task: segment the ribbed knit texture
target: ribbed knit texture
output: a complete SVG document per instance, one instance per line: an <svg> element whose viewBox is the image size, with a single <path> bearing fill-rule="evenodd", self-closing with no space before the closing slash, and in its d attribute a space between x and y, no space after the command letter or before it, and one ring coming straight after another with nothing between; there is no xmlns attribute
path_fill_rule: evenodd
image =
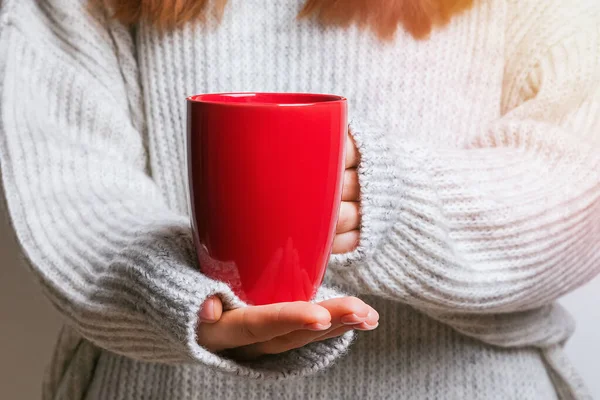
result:
<svg viewBox="0 0 600 400"><path fill-rule="evenodd" d="M570 316L553 302L600 272L600 136L600 6L594 1L485 0L425 41L416 41L401 31L393 43L383 43L357 29L324 28L313 22L294 20L302 1L231 0L221 24L193 25L163 36L143 25L132 32L102 16L90 16L80 0L4 0L0 28L0 167L13 224L34 274L66 321L44 389L45 399L331 399L430 398L461 399L584 399L589 395L560 348L574 328ZM349 98L351 129L363 158L359 170L363 219L360 246L354 253L332 257L326 283L361 295L382 314L378 331L362 334L351 347L352 334L247 365L204 351L194 340L198 309L207 296L219 293L228 308L243 306L225 285L208 279L198 272L189 230L185 151L185 97L190 94L222 91L289 91L337 93ZM338 296L338 292L323 288L319 297Z"/></svg>

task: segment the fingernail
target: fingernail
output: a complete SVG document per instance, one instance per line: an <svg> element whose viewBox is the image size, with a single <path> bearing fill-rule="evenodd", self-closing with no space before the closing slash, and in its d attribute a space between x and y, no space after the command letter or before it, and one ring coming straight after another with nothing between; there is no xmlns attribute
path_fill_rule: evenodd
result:
<svg viewBox="0 0 600 400"><path fill-rule="evenodd" d="M323 331L328 329L333 325L330 323L326 324L314 323L313 324L309 324L305 325L305 329L313 331Z"/></svg>
<svg viewBox="0 0 600 400"><path fill-rule="evenodd" d="M375 325L370 325L366 323L363 323L360 327L354 328L358 330L369 331L376 329L379 325L378 321Z"/></svg>
<svg viewBox="0 0 600 400"><path fill-rule="evenodd" d="M340 321L345 325L354 325L359 324L363 322L368 318L364 317L360 317L355 314L349 314L341 317Z"/></svg>
<svg viewBox="0 0 600 400"><path fill-rule="evenodd" d="M213 299L208 299L210 300L205 301L200 312L199 316L201 321L206 322L214 322L215 320L215 313L214 308L215 304Z"/></svg>

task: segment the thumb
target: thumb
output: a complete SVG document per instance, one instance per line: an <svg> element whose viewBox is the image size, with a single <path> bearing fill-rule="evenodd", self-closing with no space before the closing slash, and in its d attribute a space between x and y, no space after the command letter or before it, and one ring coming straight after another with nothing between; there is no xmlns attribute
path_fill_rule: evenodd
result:
<svg viewBox="0 0 600 400"><path fill-rule="evenodd" d="M201 309L199 313L199 318L201 323L207 323L211 324L219 321L222 315L222 303L219 297L215 296L211 296L203 303Z"/></svg>

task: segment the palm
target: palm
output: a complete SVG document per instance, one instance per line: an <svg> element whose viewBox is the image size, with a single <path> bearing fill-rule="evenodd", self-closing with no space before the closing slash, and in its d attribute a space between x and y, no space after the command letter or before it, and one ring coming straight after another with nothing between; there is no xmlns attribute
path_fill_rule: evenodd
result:
<svg viewBox="0 0 600 400"><path fill-rule="evenodd" d="M377 326L379 317L376 311L357 298L347 297L327 300L316 304L304 302L283 303L261 306L251 306L223 312L220 300L215 297L207 300L200 315L201 320L197 330L198 343L212 352L234 349L233 354L239 358L254 358L264 354L275 354L301 347L309 343L339 336L353 329L370 330ZM212 307L214 319L208 322L202 315L205 307Z"/></svg>

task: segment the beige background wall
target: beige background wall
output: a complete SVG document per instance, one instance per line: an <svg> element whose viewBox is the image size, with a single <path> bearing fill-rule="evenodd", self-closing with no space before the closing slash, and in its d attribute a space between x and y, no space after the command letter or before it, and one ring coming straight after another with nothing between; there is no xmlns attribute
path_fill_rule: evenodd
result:
<svg viewBox="0 0 600 400"><path fill-rule="evenodd" d="M12 233L9 229L3 198L0 198L0 399L13 400L32 400L40 398L40 383L44 369L49 360L59 326L58 317L33 280L25 264L21 259Z"/></svg>
<svg viewBox="0 0 600 400"><path fill-rule="evenodd" d="M32 280L24 263L20 260L14 239L8 227L7 218L2 202L0 202L0 399L13 400L33 400L39 398L41 378L45 367L51 355L53 345L59 326L58 317ZM600 399L600 278L563 300L565 304L575 314L579 324L577 333L568 346L568 350L592 389L596 398Z"/></svg>

